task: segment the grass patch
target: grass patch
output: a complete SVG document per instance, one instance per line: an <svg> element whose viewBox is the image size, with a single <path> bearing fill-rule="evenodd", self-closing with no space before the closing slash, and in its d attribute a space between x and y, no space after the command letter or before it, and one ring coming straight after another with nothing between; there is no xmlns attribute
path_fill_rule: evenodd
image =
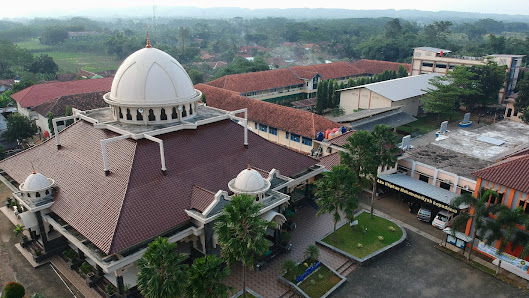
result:
<svg viewBox="0 0 529 298"><path fill-rule="evenodd" d="M305 260L299 264L292 270L291 270L284 275L284 278L295 284L297 283L296 280L297 276L302 274L306 271L307 267L311 265L312 263L316 263L318 261L313 261ZM306 262L307 266L304 265Z"/></svg>
<svg viewBox="0 0 529 298"><path fill-rule="evenodd" d="M59 73L76 73L80 68L90 71L95 72L109 70L115 70L122 63L111 56L85 53L63 52L50 51L48 52L42 52L39 54L46 54L53 58L59 67Z"/></svg>
<svg viewBox="0 0 529 298"><path fill-rule="evenodd" d="M330 269L323 265L322 265L303 281L298 285L300 289L304 291L309 297L320 297L324 295L328 291L336 285L336 284L342 280L330 270Z"/></svg>
<svg viewBox="0 0 529 298"><path fill-rule="evenodd" d="M24 48L32 52L48 51L52 49L52 47L48 45L41 44L39 39L35 37L35 39L28 40L16 43L19 47Z"/></svg>
<svg viewBox="0 0 529 298"><path fill-rule="evenodd" d="M332 233L322 240L324 242L350 254L358 258L363 258L370 254L383 248L399 240L403 234L401 228L394 223L378 216L371 218L369 213L365 212L356 217L359 223L356 227L351 227L346 223L334 233ZM334 235L336 232L336 241L334 241ZM383 239L378 239L380 235ZM367 227L367 232L364 231Z"/></svg>
<svg viewBox="0 0 529 298"><path fill-rule="evenodd" d="M402 133L407 134L414 136L425 134L431 131L438 130L442 121L450 120L450 119L454 120L459 118L463 119L464 112L449 111L449 112L442 113L439 117L435 114L431 114L420 116L416 116L417 120L411 123L398 127L397 126L397 130Z"/></svg>

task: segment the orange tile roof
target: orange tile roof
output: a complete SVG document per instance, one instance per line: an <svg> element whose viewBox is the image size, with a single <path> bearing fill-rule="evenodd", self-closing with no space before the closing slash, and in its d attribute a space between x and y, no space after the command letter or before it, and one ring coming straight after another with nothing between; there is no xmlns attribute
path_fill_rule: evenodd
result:
<svg viewBox="0 0 529 298"><path fill-rule="evenodd" d="M241 93L277 88L294 85L302 84L305 82L289 69L279 69L274 70L237 74L224 76L220 78L207 83L209 85Z"/></svg>
<svg viewBox="0 0 529 298"><path fill-rule="evenodd" d="M506 186L522 192L529 193L529 157L528 153L523 155L515 156L475 172L472 175L497 184Z"/></svg>
<svg viewBox="0 0 529 298"><path fill-rule="evenodd" d="M222 109L230 111L246 108L248 109L248 119L255 122L276 128L306 137L314 139L318 132L342 126L342 125L310 112L305 111L283 106L242 96L235 92L204 84L199 84L194 87L201 91L205 94L208 106Z"/></svg>
<svg viewBox="0 0 529 298"><path fill-rule="evenodd" d="M324 79L340 79L343 77L348 77L369 74L378 74L388 69L397 71L400 64L404 65L409 73L411 70L411 65L401 63L384 61L368 60L365 59L352 63L344 61L322 64L303 66L294 66L284 69L280 69L231 75L227 75L207 83L209 85L242 93L271 89L294 85L303 84L305 79L309 80L318 74Z"/></svg>
<svg viewBox="0 0 529 298"><path fill-rule="evenodd" d="M34 85L18 92L12 95L12 98L20 104L20 106L24 108L31 107L38 105L60 96L101 91L110 91L113 79L113 77L107 77L109 78L93 79L59 82L52 82Z"/></svg>
<svg viewBox="0 0 529 298"><path fill-rule="evenodd" d="M411 64L394 62L377 60L363 59L352 63L352 65L363 70L365 73L372 74L377 74L381 73L385 70L391 70L398 71L399 66L402 65L404 66L408 73L411 73Z"/></svg>

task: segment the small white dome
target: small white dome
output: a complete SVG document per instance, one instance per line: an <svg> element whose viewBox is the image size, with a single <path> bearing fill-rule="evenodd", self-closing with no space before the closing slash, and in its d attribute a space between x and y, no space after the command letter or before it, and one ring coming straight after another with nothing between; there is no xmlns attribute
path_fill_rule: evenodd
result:
<svg viewBox="0 0 529 298"><path fill-rule="evenodd" d="M40 191L48 188L52 186L54 182L52 179L50 179L39 173L32 173L32 174L28 176L24 183L19 186L21 187L19 187L21 191L31 192Z"/></svg>
<svg viewBox="0 0 529 298"><path fill-rule="evenodd" d="M228 185L231 191L235 193L242 194L248 194L253 195L263 193L267 191L270 187L270 182L262 177L256 170L249 168L240 172L236 178L231 180Z"/></svg>
<svg viewBox="0 0 529 298"><path fill-rule="evenodd" d="M194 89L193 83L185 70L180 63L168 54L160 50L153 48L144 48L135 52L125 59L117 71L113 81L110 93L104 96L106 102L112 105L125 106L135 106L152 107L191 102L200 99L201 93Z"/></svg>

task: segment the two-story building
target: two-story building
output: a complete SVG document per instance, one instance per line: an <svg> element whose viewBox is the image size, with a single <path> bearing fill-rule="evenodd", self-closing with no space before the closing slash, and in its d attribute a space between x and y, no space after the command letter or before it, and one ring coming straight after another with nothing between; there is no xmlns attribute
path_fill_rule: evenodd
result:
<svg viewBox="0 0 529 298"><path fill-rule="evenodd" d="M206 102L208 106L225 110L232 111L245 108L248 110L248 126L253 132L270 141L304 153L311 153L314 146L313 142L316 138L318 133L329 129L340 128L342 125L317 114L271 103L270 102L260 101L239 95L235 92L204 84L199 84L195 87L202 92L206 97Z"/></svg>

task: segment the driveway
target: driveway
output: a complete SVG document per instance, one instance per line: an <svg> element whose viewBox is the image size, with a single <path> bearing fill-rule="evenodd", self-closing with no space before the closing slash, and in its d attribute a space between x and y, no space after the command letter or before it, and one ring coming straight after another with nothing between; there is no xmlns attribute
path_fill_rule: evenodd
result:
<svg viewBox="0 0 529 298"><path fill-rule="evenodd" d="M358 267L347 276L348 281L331 296L333 297L464 297L527 297L529 294L471 266L456 259L437 249L437 244L408 230L408 240L407 244L396 249L390 253L367 265Z"/></svg>
<svg viewBox="0 0 529 298"><path fill-rule="evenodd" d="M28 297L37 292L41 292L47 297L74 297L60 279L58 275L53 270L49 264L43 265L35 270L15 247L14 245L19 240L14 237L13 228L13 224L0 212L0 267L0 293L7 283L13 281L18 281L25 287L27 296ZM75 288L68 283L78 298L82 297ZM4 201L2 198L1 202L3 205Z"/></svg>

